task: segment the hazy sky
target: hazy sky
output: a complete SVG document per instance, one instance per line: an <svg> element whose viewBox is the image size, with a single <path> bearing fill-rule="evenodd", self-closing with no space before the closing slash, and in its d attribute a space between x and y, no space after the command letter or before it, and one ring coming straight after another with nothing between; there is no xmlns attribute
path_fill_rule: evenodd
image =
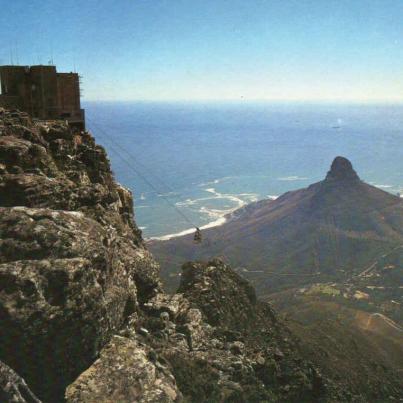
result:
<svg viewBox="0 0 403 403"><path fill-rule="evenodd" d="M83 76L85 99L163 100L168 99L257 99L403 101L403 0L73 0L0 0L0 64L9 64L12 52L14 63L27 64L49 63L53 51L53 59L59 70L71 71L75 67Z"/></svg>

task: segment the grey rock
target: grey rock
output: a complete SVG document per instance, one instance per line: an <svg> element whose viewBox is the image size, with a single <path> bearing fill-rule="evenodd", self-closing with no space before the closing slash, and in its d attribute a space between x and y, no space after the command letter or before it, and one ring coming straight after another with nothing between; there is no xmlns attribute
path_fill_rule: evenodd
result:
<svg viewBox="0 0 403 403"><path fill-rule="evenodd" d="M19 376L18 374L5 364L0 361L0 401L3 402L28 403L41 403L39 399L34 395L27 385L24 379Z"/></svg>
<svg viewBox="0 0 403 403"><path fill-rule="evenodd" d="M59 401L63 398L65 387L93 363L105 344L117 333L141 305L160 291L159 267L144 247L140 232L134 222L132 194L114 181L104 149L96 145L92 136L87 133L76 133L63 123L45 122L32 122L20 113L3 111L0 117L0 160L1 164L0 189L0 357L22 376L39 397L46 401Z"/></svg>
<svg viewBox="0 0 403 403"><path fill-rule="evenodd" d="M168 403L178 401L181 395L175 383L173 376L167 376L166 368L151 361L148 357L147 348L140 345L133 340L115 336L103 350L99 358L89 369L82 373L76 381L66 389L66 399L67 403L96 402L128 402L151 403L157 402ZM164 369L163 373L159 368Z"/></svg>

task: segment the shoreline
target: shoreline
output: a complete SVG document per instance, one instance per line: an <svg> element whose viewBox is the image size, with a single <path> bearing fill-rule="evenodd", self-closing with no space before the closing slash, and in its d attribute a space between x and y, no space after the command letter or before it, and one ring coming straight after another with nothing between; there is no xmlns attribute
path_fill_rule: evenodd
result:
<svg viewBox="0 0 403 403"><path fill-rule="evenodd" d="M169 240L173 238L179 237L192 234L195 232L195 228L191 228L179 232L156 237L152 237L145 239L145 242L154 241L165 241ZM211 228L220 226L226 223L227 222L227 218L228 217L225 216L221 217L216 220L199 227L200 230L203 230Z"/></svg>
<svg viewBox="0 0 403 403"><path fill-rule="evenodd" d="M227 222L227 219L230 218L233 213L248 204L245 200L240 199L237 195L228 194L224 194L217 192L215 188L205 188L204 191L213 195L213 198L220 199L228 199L237 203L238 205L228 210L223 210L219 212L216 210L211 210L209 211L202 206L199 211L206 213L211 216L219 217L215 220L210 222L199 227L200 230L205 230L211 228L220 226ZM170 239L192 234L195 232L195 228L189 228L178 232L161 236L150 237L145 240L146 242L151 241L166 241ZM220 179L216 179L211 183L219 183ZM180 202L176 205L185 204L182 202ZM204 200L202 199L197 199L196 201Z"/></svg>
<svg viewBox="0 0 403 403"><path fill-rule="evenodd" d="M220 226L224 224L234 216L237 211L242 209L250 204L262 201L260 200L253 202L249 203L243 202L243 204L232 211L226 213L222 216L215 220L204 225L199 227L200 230L204 230ZM157 236L145 238L145 242L156 241L166 241L175 238L192 234L195 232L195 228L189 228L179 232L165 235L161 236ZM275 195L267 195L265 199L261 200L275 201L279 196Z"/></svg>

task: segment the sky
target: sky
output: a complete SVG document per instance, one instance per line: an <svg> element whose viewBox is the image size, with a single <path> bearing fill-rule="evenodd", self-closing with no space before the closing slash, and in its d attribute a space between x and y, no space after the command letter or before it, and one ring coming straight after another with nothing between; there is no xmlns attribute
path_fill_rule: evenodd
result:
<svg viewBox="0 0 403 403"><path fill-rule="evenodd" d="M395 102L403 102L403 0L83 0L0 0L0 64L48 64L52 59L59 71L78 71L83 77L83 92L85 100L265 100Z"/></svg>

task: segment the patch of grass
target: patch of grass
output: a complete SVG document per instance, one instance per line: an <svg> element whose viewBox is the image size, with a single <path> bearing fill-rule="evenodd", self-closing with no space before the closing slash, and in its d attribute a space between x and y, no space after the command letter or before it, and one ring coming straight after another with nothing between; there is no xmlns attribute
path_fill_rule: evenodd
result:
<svg viewBox="0 0 403 403"><path fill-rule="evenodd" d="M341 293L341 291L333 286L326 284L318 284L310 287L310 289L304 294L310 296L316 295L320 295L339 296Z"/></svg>

